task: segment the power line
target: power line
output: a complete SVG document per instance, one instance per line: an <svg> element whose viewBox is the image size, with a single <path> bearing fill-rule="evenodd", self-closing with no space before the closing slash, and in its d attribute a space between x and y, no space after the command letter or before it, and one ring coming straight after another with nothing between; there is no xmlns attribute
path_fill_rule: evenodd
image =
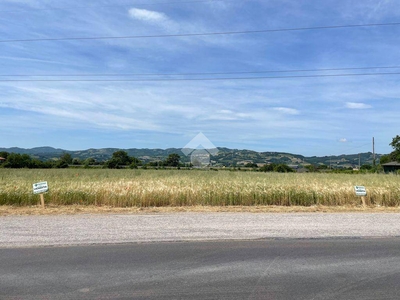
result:
<svg viewBox="0 0 400 300"><path fill-rule="evenodd" d="M337 71L356 70L362 70L385 69L399 69L400 66L376 66L372 67L358 67L336 68L309 69L276 70L252 71L245 71L223 72L203 72L181 73L116 73L112 73L78 74L7 74L0 74L0 77L97 77L108 76L112 77L117 76L186 76L209 75L250 74L275 73L287 73L310 72Z"/></svg>
<svg viewBox="0 0 400 300"><path fill-rule="evenodd" d="M183 4L205 3L214 2L237 2L234 0L194 0L190 1L172 1L166 2L144 3L134 3L130 4L112 5L100 5L78 6L60 7L38 8L21 9L9 10L0 10L0 13L11 13L15 12L34 11L45 11L62 10L85 9L99 8L120 7L144 6L166 5Z"/></svg>
<svg viewBox="0 0 400 300"><path fill-rule="evenodd" d="M217 32L199 33L174 34L158 35L143 35L121 36L114 36L92 37L76 37L54 38L46 38L24 39L0 40L0 43L27 42L57 41L85 40L127 39L154 38L186 37L207 36L225 35L248 34L279 32L300 31L333 29L350 28L374 27L389 26L396 26L400 25L400 22L393 23L380 23L362 24L342 25L328 26L306 27L291 28L273 29L258 30L236 31Z"/></svg>
<svg viewBox="0 0 400 300"><path fill-rule="evenodd" d="M0 82L149 82L172 81L218 81L241 80L249 80L272 79L301 78L313 78L336 77L368 76L387 75L400 75L400 72L389 72L387 73L367 73L345 74L334 74L304 75L282 76L272 76L250 77L241 77L207 78L182 78L178 79L174 78L152 79L27 79L29 80L21 79L12 79L0 80Z"/></svg>

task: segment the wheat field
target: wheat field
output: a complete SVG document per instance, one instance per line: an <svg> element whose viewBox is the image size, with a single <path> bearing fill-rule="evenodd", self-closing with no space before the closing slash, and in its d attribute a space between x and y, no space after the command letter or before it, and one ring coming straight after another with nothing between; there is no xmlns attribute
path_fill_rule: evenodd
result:
<svg viewBox="0 0 400 300"><path fill-rule="evenodd" d="M41 181L47 181L50 189L45 195L45 204L60 205L89 205L121 207L166 207L195 206L258 206L272 205L287 206L301 206L322 205L331 206L360 205L360 198L355 196L354 185L364 185L367 189L368 194L366 198L367 205L394 207L400 206L400 176L380 174L331 174L309 173L304 174L288 173L274 173L186 170L120 170L98 169L52 169L44 170L14 169L0 169L0 205L28 206L37 204L39 196L32 193L32 184Z"/></svg>

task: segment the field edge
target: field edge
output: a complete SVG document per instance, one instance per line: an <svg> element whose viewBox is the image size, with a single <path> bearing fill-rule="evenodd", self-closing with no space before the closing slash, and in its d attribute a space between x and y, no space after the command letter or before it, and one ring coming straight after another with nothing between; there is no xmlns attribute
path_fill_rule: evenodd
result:
<svg viewBox="0 0 400 300"><path fill-rule="evenodd" d="M307 206L278 206L274 205L268 206L179 206L157 207L132 207L122 208L120 207L84 205L49 205L44 209L39 206L5 206L0 206L0 216L9 216L18 215L22 216L33 215L63 215L86 214L154 214L183 213L195 212L204 213L215 213L222 212L241 213L245 212L250 213L337 213L349 212L372 213L400 213L400 207L369 206L365 207L360 206L325 206L321 205Z"/></svg>

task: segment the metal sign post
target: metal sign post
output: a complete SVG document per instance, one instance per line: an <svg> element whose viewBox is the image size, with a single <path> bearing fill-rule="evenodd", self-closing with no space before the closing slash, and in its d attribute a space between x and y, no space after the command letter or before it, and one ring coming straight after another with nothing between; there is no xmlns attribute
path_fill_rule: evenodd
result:
<svg viewBox="0 0 400 300"><path fill-rule="evenodd" d="M36 194L40 194L41 205L43 209L45 208L44 199L44 195L42 194L48 192L49 188L48 187L48 183L46 182L41 182L33 184L33 193Z"/></svg>

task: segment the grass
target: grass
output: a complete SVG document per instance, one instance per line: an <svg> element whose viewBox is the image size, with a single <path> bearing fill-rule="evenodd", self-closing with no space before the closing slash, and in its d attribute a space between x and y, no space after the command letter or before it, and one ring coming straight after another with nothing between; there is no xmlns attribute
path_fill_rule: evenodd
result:
<svg viewBox="0 0 400 300"><path fill-rule="evenodd" d="M365 185L368 193L366 200L368 205L377 206L396 207L400 206L400 177L395 175L371 174L327 174L309 173L311 174L241 172L184 170L154 170L62 169L36 170L20 169L0 169L0 205L23 206L37 205L40 196L32 194L32 184L41 181L48 181L50 190L45 196L46 205L72 205L144 208L153 207L185 207L208 206L222 207L231 206L324 206L356 206L360 204L360 198L354 195L354 185Z"/></svg>

